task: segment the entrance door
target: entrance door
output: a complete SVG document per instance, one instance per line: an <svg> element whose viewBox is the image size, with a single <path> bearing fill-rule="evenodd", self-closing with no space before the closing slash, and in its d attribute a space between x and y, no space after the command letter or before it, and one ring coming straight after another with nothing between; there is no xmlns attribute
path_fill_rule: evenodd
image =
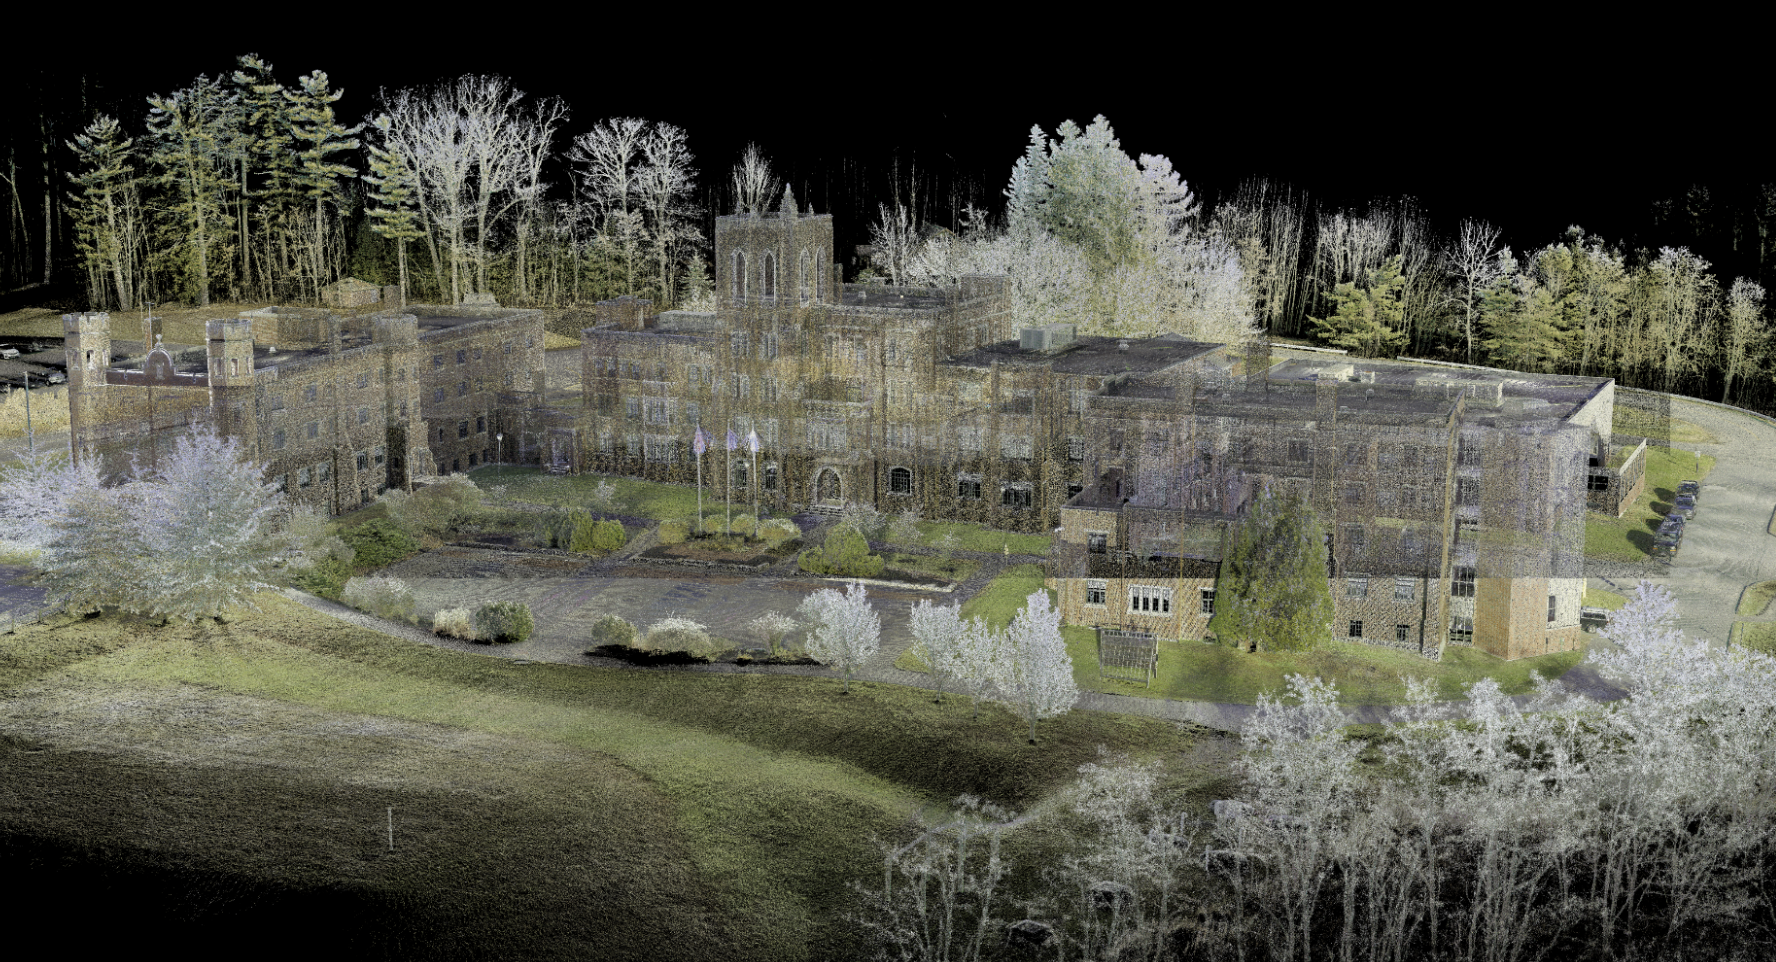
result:
<svg viewBox="0 0 1776 962"><path fill-rule="evenodd" d="M817 500L823 504L839 504L842 499L842 495L839 476L836 471L830 468L821 470L817 477Z"/></svg>

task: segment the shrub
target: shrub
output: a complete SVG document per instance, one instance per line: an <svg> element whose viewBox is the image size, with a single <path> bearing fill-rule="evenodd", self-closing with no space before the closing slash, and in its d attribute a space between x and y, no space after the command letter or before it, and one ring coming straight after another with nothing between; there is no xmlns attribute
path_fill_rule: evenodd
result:
<svg viewBox="0 0 1776 962"><path fill-rule="evenodd" d="M341 596L345 604L382 618L413 621L415 603L411 588L400 579L387 577L354 577L347 582Z"/></svg>
<svg viewBox="0 0 1776 962"><path fill-rule="evenodd" d="M628 539L622 522L614 520L605 520L593 523L592 542L594 550L603 553L613 552L623 547Z"/></svg>
<svg viewBox="0 0 1776 962"><path fill-rule="evenodd" d="M440 538L450 530L474 519L481 511L482 493L467 476L453 474L418 489L411 495L398 489L385 493L381 499L386 505L391 519L410 536Z"/></svg>
<svg viewBox="0 0 1776 962"><path fill-rule="evenodd" d="M361 571L381 568L417 553L421 547L414 538L390 521L378 518L349 528L340 533L340 539L353 550L352 565Z"/></svg>
<svg viewBox="0 0 1776 962"><path fill-rule="evenodd" d="M889 524L885 540L898 545L914 545L919 543L922 535L918 523L920 519L919 512L916 508L909 508L897 514Z"/></svg>
<svg viewBox="0 0 1776 962"><path fill-rule="evenodd" d="M466 607L439 610L433 617L433 632L439 635L467 640L474 640L476 636L473 621L473 613Z"/></svg>
<svg viewBox="0 0 1776 962"><path fill-rule="evenodd" d="M841 511L838 522L842 525L849 525L854 528L869 540L880 540L889 517L878 511L873 505L856 502L846 502Z"/></svg>
<svg viewBox="0 0 1776 962"><path fill-rule="evenodd" d="M351 565L340 558L326 558L303 570L296 572L292 579L292 585L299 589L330 600L340 600L345 584L351 577Z"/></svg>
<svg viewBox="0 0 1776 962"><path fill-rule="evenodd" d="M706 627L695 621L674 617L668 617L653 624L648 629L645 646L649 650L656 652L680 651L712 659L717 649L715 642L707 633Z"/></svg>
<svg viewBox="0 0 1776 962"><path fill-rule="evenodd" d="M587 501L592 507L605 511L615 510L617 493L615 485L607 480L596 484L586 495Z"/></svg>
<svg viewBox="0 0 1776 962"><path fill-rule="evenodd" d="M473 616L474 633L482 640L492 642L523 642L532 634L534 623L528 604L513 602L490 602L476 609Z"/></svg>
<svg viewBox="0 0 1776 962"><path fill-rule="evenodd" d="M800 537L800 528L792 521L788 519L773 519L761 523L759 530L759 536L774 546L788 540Z"/></svg>
<svg viewBox="0 0 1776 962"><path fill-rule="evenodd" d="M757 639L766 643L772 655L777 655L779 645L786 635L800 626L800 622L788 615L778 612L767 612L748 623L746 627Z"/></svg>
<svg viewBox="0 0 1776 962"><path fill-rule="evenodd" d="M590 630L590 640L596 645L633 646L638 638L638 632L635 626L621 617L613 614L606 614L595 621Z"/></svg>
<svg viewBox="0 0 1776 962"><path fill-rule="evenodd" d="M661 544L678 544L684 542L689 536L689 526L685 521L662 521L658 527L658 536Z"/></svg>
<svg viewBox="0 0 1776 962"><path fill-rule="evenodd" d="M595 553L595 527L597 523L591 517L589 513L581 510L573 510L570 515L571 532L568 547L574 553Z"/></svg>
<svg viewBox="0 0 1776 962"><path fill-rule="evenodd" d="M873 577L880 574L885 566L882 556L870 554L867 542L859 531L850 525L841 523L830 531L823 547L803 552L797 562L805 570L818 574L851 577Z"/></svg>
<svg viewBox="0 0 1776 962"><path fill-rule="evenodd" d="M753 531L756 520L753 514L743 513L734 516L730 524L730 533L739 534L749 537L753 536Z"/></svg>

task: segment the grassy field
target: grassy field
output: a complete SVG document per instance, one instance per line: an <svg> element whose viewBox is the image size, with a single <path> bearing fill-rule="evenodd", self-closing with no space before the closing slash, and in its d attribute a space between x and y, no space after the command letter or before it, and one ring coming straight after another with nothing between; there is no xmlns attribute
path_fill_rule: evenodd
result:
<svg viewBox="0 0 1776 962"><path fill-rule="evenodd" d="M1645 411L1618 404L1613 409L1612 431L1638 437L1664 438L1671 443L1682 444L1716 444L1721 442L1710 431L1698 424L1675 416L1667 418L1663 426L1657 423L1654 417Z"/></svg>
<svg viewBox="0 0 1776 962"><path fill-rule="evenodd" d="M698 488L622 477L597 475L552 475L542 469L526 466L493 465L480 467L469 472L471 479L484 490L503 486L503 501L545 505L559 504L566 508L587 506L592 491L602 483L609 483L615 488L614 509L616 513L662 520L691 520L697 516ZM728 509L735 515L752 512L751 503L725 505L705 488L702 495L703 517L718 524Z"/></svg>
<svg viewBox="0 0 1776 962"><path fill-rule="evenodd" d="M1627 604L1629 599L1622 595L1604 590L1586 588L1582 598L1582 606L1614 611L1619 610Z"/></svg>
<svg viewBox="0 0 1776 962"><path fill-rule="evenodd" d="M1608 560L1639 561L1650 557L1655 532L1666 514L1670 511L1678 482L1682 480L1704 480L1711 471L1715 460L1712 456L1703 455L1699 472L1694 452L1650 447L1644 452L1647 459L1645 487L1625 516L1618 519L1587 511L1585 554L1589 557Z"/></svg>
<svg viewBox="0 0 1776 962"><path fill-rule="evenodd" d="M1772 600L1776 598L1776 581L1766 581L1746 587L1736 611L1739 616L1760 617L1769 612Z"/></svg>
<svg viewBox="0 0 1776 962"><path fill-rule="evenodd" d="M1559 653L1507 662L1470 648L1448 647L1441 662L1433 662L1412 653L1344 641L1332 641L1318 651L1299 655L1279 652L1242 653L1224 646L1191 641L1160 643L1157 675L1150 686L1100 678L1097 667L1096 632L1088 627L1063 626L1063 633L1074 668L1074 679L1082 689L1165 699L1255 704L1260 693L1286 690L1288 676L1296 673L1333 679L1339 686L1341 705L1388 705L1406 701L1405 676L1423 677L1433 682L1441 699L1463 699L1466 686L1485 677L1494 677L1508 695L1531 692L1535 671L1552 678L1562 675L1585 657L1583 651ZM1031 592L1043 587L1042 569L1034 564L1010 567L961 608L964 617L982 617L998 629L1008 625ZM895 661L898 668L924 672L928 666L911 650Z"/></svg>
<svg viewBox="0 0 1776 962"><path fill-rule="evenodd" d="M1008 548L1011 553L1045 555L1049 551L1050 536L1011 533L966 523L922 521L918 525L922 533L921 544L934 547L946 533L954 533L957 542L956 547L961 550L985 552L1001 552Z"/></svg>
<svg viewBox="0 0 1776 962"><path fill-rule="evenodd" d="M937 556L908 554L891 552L883 555L887 567L902 569L957 581L964 581L979 568L981 562L964 559L946 559Z"/></svg>
<svg viewBox="0 0 1776 962"><path fill-rule="evenodd" d="M1737 621L1733 626L1731 638L1733 644L1776 656L1776 622Z"/></svg>
<svg viewBox="0 0 1776 962"><path fill-rule="evenodd" d="M1166 764L1165 791L1199 809L1228 790L1225 748L1208 764L1198 743L1228 740L1150 720L1081 712L1040 725L1041 746L1026 746L1020 722L991 706L976 723L954 699L936 706L924 691L864 682L845 697L830 679L602 669L505 661L404 642L339 622L275 595L260 596L264 611L232 621L154 630L117 615L31 627L0 640L0 750L7 758L7 845L46 844L106 866L178 866L177 885L137 875L145 903L111 887L108 927L148 903L166 924L268 900L291 905L279 939L329 938L367 954L418 958L441 946L450 957L817 960L860 957L852 926L841 917L858 906L846 882L880 876L880 853L868 838L906 839L917 811L936 818L964 791L1022 810L1042 810L1101 746ZM1065 832L1039 818L1007 842L1021 869L1012 886L1030 892ZM306 910L342 899L358 914L316 928ZM201 899L208 906L168 905L155 900ZM393 807L394 850L388 852L388 808Z"/></svg>

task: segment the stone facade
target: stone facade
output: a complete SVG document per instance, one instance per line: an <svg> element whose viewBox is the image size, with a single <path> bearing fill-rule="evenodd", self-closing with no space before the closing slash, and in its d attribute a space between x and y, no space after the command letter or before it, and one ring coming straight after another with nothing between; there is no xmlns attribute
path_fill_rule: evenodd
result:
<svg viewBox="0 0 1776 962"><path fill-rule="evenodd" d="M541 314L534 311L413 306L410 311L341 318L314 310L270 308L210 322L201 356L194 349L164 345L156 318L144 323L144 343L153 343L136 368L113 366L110 317L100 313L64 317L69 379L71 444L77 457L97 457L107 478L125 475L133 457L150 469L190 423L209 419L225 434L236 438L292 498L339 514L392 487L405 487L436 472L459 470L498 456L493 438L504 425L513 425L507 447L515 459L537 459L544 433L524 428L544 389Z"/></svg>

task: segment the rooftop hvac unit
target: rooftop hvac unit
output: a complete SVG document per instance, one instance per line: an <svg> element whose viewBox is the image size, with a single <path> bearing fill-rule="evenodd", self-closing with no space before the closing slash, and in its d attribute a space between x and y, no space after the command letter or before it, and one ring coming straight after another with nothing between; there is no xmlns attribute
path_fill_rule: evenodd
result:
<svg viewBox="0 0 1776 962"><path fill-rule="evenodd" d="M1025 350L1041 351L1048 349L1051 334L1049 328L1025 328L1021 330L1020 343L1020 349Z"/></svg>
<svg viewBox="0 0 1776 962"><path fill-rule="evenodd" d="M1373 384L1376 379L1376 372L1372 370L1358 372L1355 379L1359 382Z"/></svg>

